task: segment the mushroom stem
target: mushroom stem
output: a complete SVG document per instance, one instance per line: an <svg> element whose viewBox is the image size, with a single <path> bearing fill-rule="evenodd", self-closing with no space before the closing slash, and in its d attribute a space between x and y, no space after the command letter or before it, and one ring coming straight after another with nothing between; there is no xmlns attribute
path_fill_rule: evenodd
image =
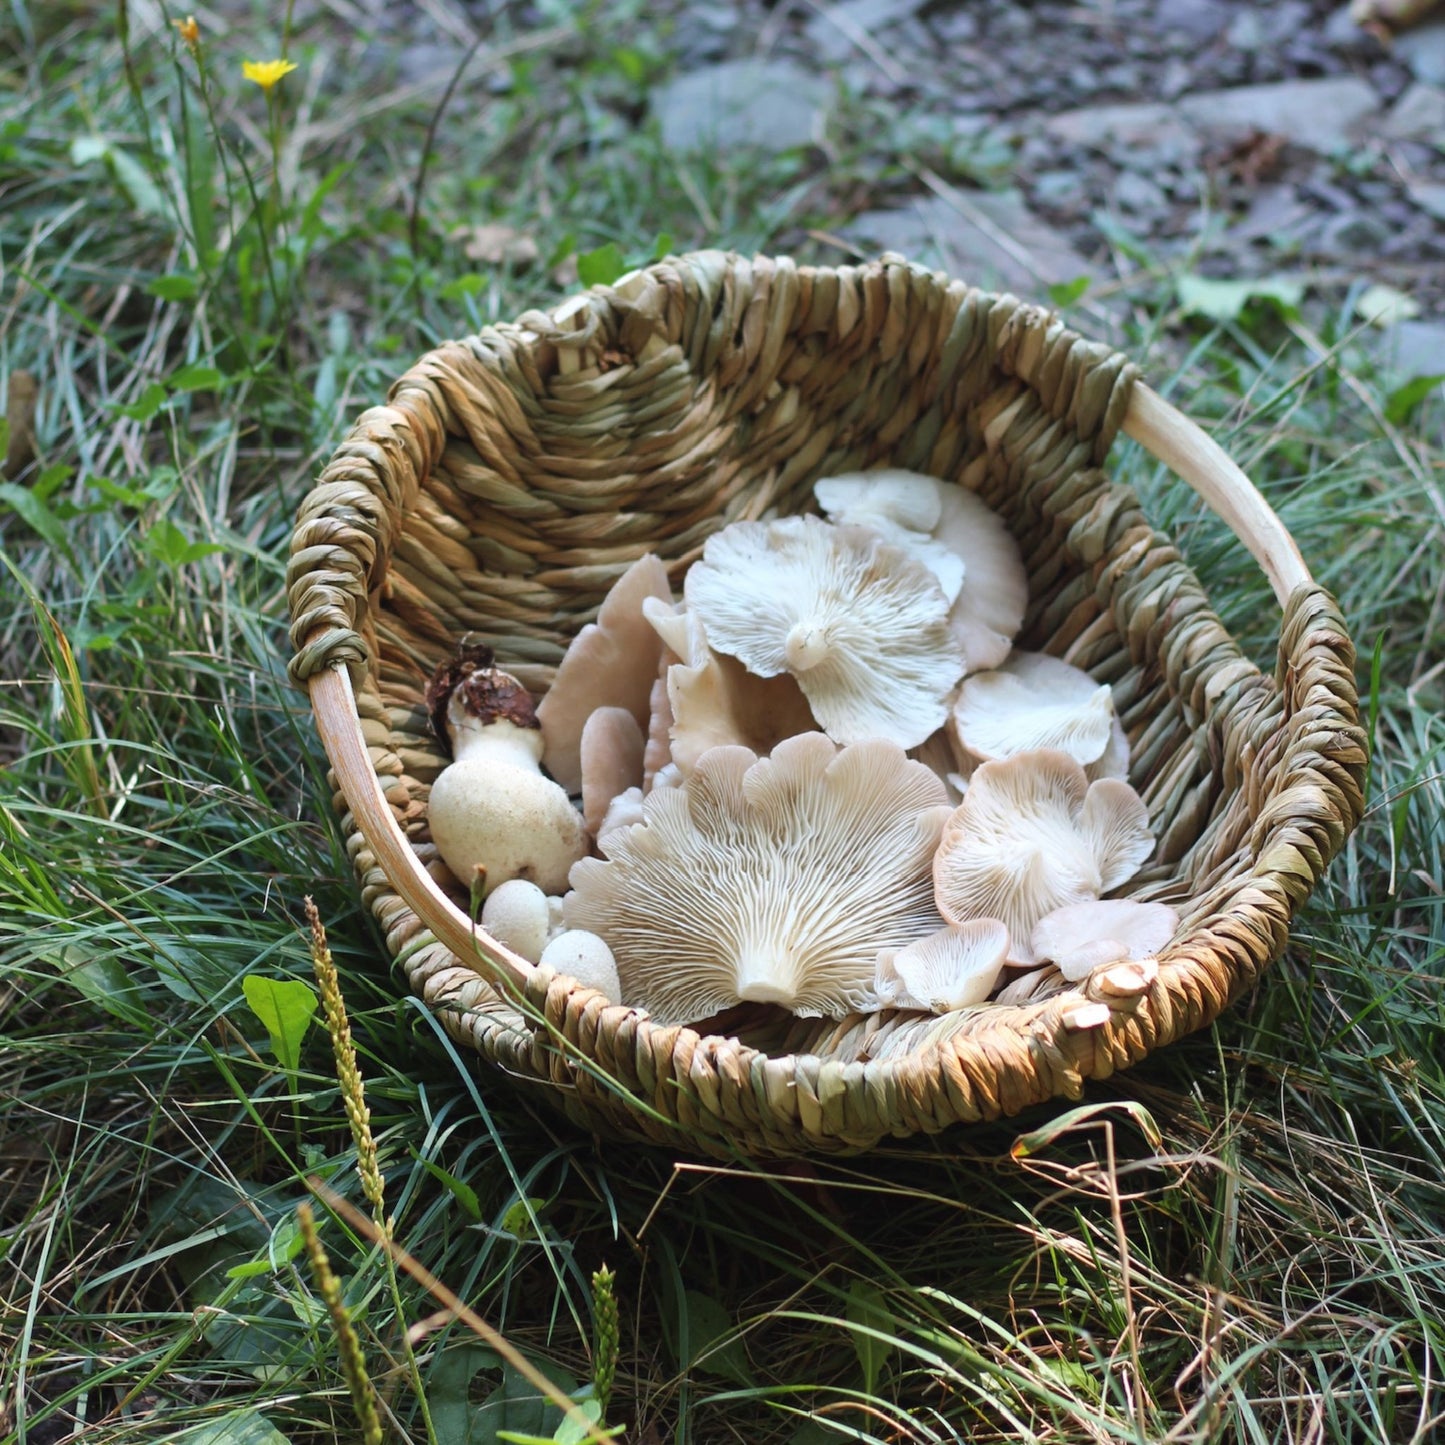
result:
<svg viewBox="0 0 1445 1445"><path fill-rule="evenodd" d="M795 672L807 671L817 666L827 658L831 649L825 628L810 622L798 622L787 634L784 651L789 668Z"/></svg>
<svg viewBox="0 0 1445 1445"><path fill-rule="evenodd" d="M749 950L738 957L736 972L736 996L743 1001L776 1004L792 1010L796 1003L796 989L793 979L795 970L791 965L782 963L771 954L759 954Z"/></svg>

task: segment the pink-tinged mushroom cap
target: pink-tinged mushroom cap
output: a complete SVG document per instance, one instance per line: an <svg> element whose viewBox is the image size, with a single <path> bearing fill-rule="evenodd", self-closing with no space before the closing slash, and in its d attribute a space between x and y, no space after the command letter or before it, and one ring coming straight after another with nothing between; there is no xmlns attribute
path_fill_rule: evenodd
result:
<svg viewBox="0 0 1445 1445"><path fill-rule="evenodd" d="M597 621L584 627L567 649L550 688L536 710L545 742L543 765L568 792L575 795L581 788L580 741L587 719L598 707L621 706L631 713L645 734L649 725L651 688L658 672L662 644L642 614L643 598L654 597L670 603L672 594L664 565L650 553L631 565L611 588L599 611Z"/></svg>
<svg viewBox="0 0 1445 1445"><path fill-rule="evenodd" d="M841 749L818 732L781 741L767 760L732 745L709 750L679 787L655 790L642 800L643 823L605 832L600 843L606 859L586 859L574 867L565 907L567 926L597 932L615 952L625 1001L645 1007L659 1023L694 1022L742 1001L774 1003L800 1014L837 1016L878 1005L873 990L876 957L936 931L942 923L933 903L929 865L948 809L940 780L893 744L877 739Z"/></svg>
<svg viewBox="0 0 1445 1445"><path fill-rule="evenodd" d="M1151 958L1167 945L1178 928L1178 912L1163 903L1122 900L1096 900L1067 906L1045 916L1034 927L1031 938L1032 951L1038 959L1053 962L1065 979L1075 983L1088 977L1096 967L1122 960Z"/></svg>
<svg viewBox="0 0 1445 1445"><path fill-rule="evenodd" d="M645 739L633 715L623 707L597 708L587 720L582 733L579 750L583 818L589 834L596 836L613 800L628 789L642 784Z"/></svg>
<svg viewBox="0 0 1445 1445"><path fill-rule="evenodd" d="M957 925L975 918L998 918L1007 925L1015 961L1031 962L1031 930L1042 917L1064 906L1094 899L1130 878L1153 849L1146 808L1131 787L1114 779L1089 783L1080 765L1065 754L1044 750L981 765L974 774L961 804L951 816L934 862L935 899L944 918Z"/></svg>
<svg viewBox="0 0 1445 1445"><path fill-rule="evenodd" d="M687 606L701 619L711 648L735 657L760 678L793 673L819 725L836 741L847 743L883 737L905 748L920 745L947 717L949 696L962 675L962 662L949 627L947 599L929 568L866 528L832 526L815 517L801 516L770 522L735 523L712 537L684 583Z"/></svg>
<svg viewBox="0 0 1445 1445"><path fill-rule="evenodd" d="M891 980L896 980L894 995L898 1007L916 1006L939 1014L984 1003L999 979L1009 950L1009 934L1004 924L994 919L975 919L961 925L949 925L894 952L882 954L877 962L880 998Z"/></svg>

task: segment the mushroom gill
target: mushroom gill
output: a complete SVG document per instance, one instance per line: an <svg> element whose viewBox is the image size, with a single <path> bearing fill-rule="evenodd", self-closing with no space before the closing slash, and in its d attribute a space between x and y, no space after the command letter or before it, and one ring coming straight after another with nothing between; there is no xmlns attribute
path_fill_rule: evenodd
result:
<svg viewBox="0 0 1445 1445"><path fill-rule="evenodd" d="M872 989L879 950L902 948L938 930L943 922L933 904L930 863L949 809L942 784L926 766L908 760L901 748L880 738L841 748L816 731L781 741L766 760L737 745L710 749L678 787L653 791L642 800L643 823L605 831L598 843L606 859L585 859L573 869L565 909L568 926L594 931L608 942L617 959L624 1001L645 1007L661 1023L694 1022L742 1001L776 1003L799 1014L837 1016L878 1005Z"/></svg>

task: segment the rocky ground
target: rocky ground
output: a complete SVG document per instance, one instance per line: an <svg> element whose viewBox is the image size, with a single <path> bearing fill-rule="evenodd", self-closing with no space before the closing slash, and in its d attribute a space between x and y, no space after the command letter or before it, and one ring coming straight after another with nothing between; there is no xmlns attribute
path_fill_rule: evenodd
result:
<svg viewBox="0 0 1445 1445"><path fill-rule="evenodd" d="M1384 45L1328 0L1251 4L1228 0L1043 0L1030 4L940 4L917 0L808 1L791 5L686 5L675 13L675 69L649 96L665 140L677 148L820 146L844 156L859 145L878 162L832 239L863 251L895 249L983 282L1033 294L1089 276L1096 299L1128 289L1119 282L1142 271L1234 278L1287 277L1319 294L1343 296L1374 283L1404 294L1388 308L1388 350L1407 372L1445 371L1445 15Z"/></svg>

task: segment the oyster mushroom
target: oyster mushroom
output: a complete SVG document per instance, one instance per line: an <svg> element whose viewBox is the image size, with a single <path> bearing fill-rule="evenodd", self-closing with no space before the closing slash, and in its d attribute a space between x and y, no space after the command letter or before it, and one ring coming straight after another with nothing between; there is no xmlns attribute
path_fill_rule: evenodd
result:
<svg viewBox="0 0 1445 1445"><path fill-rule="evenodd" d="M776 1003L799 1014L837 1016L878 1005L873 990L877 955L933 933L943 924L933 904L928 867L948 809L939 779L880 738L842 748L815 732L783 740L766 760L737 745L710 749L679 787L654 790L642 800L644 822L604 832L599 845L607 857L584 859L573 868L564 910L568 925L600 934L616 955L624 996L664 1024L694 1022L742 1001Z"/></svg>
<svg viewBox="0 0 1445 1445"><path fill-rule="evenodd" d="M1027 575L1017 545L1000 516L964 487L902 469L882 469L821 479L814 487L820 506L836 523L868 526L912 552L934 570L950 602L950 620L968 673L998 666L1008 654L1022 623L1028 599ZM954 570L939 561L940 555L962 562L961 588L954 584Z"/></svg>
<svg viewBox="0 0 1445 1445"><path fill-rule="evenodd" d="M962 802L949 819L934 864L935 899L942 916L953 925L980 918L1002 919L1012 941L1012 958L1021 962L1033 962L1030 940L1036 922L1059 908L1092 900L1127 880L1149 856L1154 844L1144 803L1128 784L1110 778L1089 784L1081 766L1062 752L1043 750L981 765L974 774Z"/></svg>
<svg viewBox="0 0 1445 1445"><path fill-rule="evenodd" d="M1091 901L1067 906L1046 915L1035 926L1030 937L1030 949L1039 960L1053 962L1066 981L1081 982L1097 967L1124 959L1142 959L1156 955L1173 937L1179 922L1177 911L1165 904L1120 899Z"/></svg>
<svg viewBox="0 0 1445 1445"><path fill-rule="evenodd" d="M864 526L911 552L933 572L950 605L957 599L965 581L965 564L958 554L934 539L932 534L942 518L941 485L935 478L899 469L880 469L824 478L815 483L814 493L822 510L834 524Z"/></svg>
<svg viewBox="0 0 1445 1445"><path fill-rule="evenodd" d="M588 719L581 736L579 750L583 818L589 833L596 835L614 798L643 780L644 736L633 715L623 707L603 707L595 710Z"/></svg>
<svg viewBox="0 0 1445 1445"><path fill-rule="evenodd" d="M983 1003L997 983L1009 950L1009 934L1004 924L994 919L975 919L961 925L949 925L898 950L881 953L877 965L877 990L881 998L897 1007L915 1007L941 1014Z"/></svg>
<svg viewBox="0 0 1445 1445"><path fill-rule="evenodd" d="M685 774L692 770L701 754L713 746L739 744L764 757L781 739L818 728L811 711L795 679L786 673L764 678L749 672L736 658L716 653L708 645L706 630L697 614L686 606L674 609L650 599L644 603L644 614L665 643L666 650L680 659L667 668L666 681L671 762Z"/></svg>
<svg viewBox="0 0 1445 1445"><path fill-rule="evenodd" d="M1063 752L1085 767L1089 779L1128 776L1128 741L1115 715L1111 689L1072 665L1041 653L1013 652L998 669L971 674L963 681L947 727L959 771L967 778L981 762L1007 758L1028 750L1051 749Z"/></svg>
<svg viewBox="0 0 1445 1445"><path fill-rule="evenodd" d="M703 556L688 572L684 588L688 609L700 618L712 649L735 657L760 678L793 673L820 727L839 743L883 737L905 748L920 745L947 717L949 695L963 674L948 622L948 603L935 577L922 563L863 527L835 527L813 516L799 516L772 521L735 523L708 539Z"/></svg>
<svg viewBox="0 0 1445 1445"><path fill-rule="evenodd" d="M543 739L530 695L513 676L495 667L491 648L473 645L438 669L427 689L426 700L436 732L450 742L454 761L432 783L427 809L430 834L448 868L464 886L480 875L487 891L518 877L534 882L546 893L562 893L570 866L588 850L583 822L562 787L541 774Z"/></svg>
<svg viewBox="0 0 1445 1445"><path fill-rule="evenodd" d="M645 734L649 726L651 689L658 670L662 645L641 614L644 597L672 601L665 565L650 553L632 564L611 588L601 606L596 622L583 627L566 651L551 686L536 709L545 742L543 762L554 778L571 794L579 794L582 783L580 748L583 729L596 708L619 705L629 711Z"/></svg>

